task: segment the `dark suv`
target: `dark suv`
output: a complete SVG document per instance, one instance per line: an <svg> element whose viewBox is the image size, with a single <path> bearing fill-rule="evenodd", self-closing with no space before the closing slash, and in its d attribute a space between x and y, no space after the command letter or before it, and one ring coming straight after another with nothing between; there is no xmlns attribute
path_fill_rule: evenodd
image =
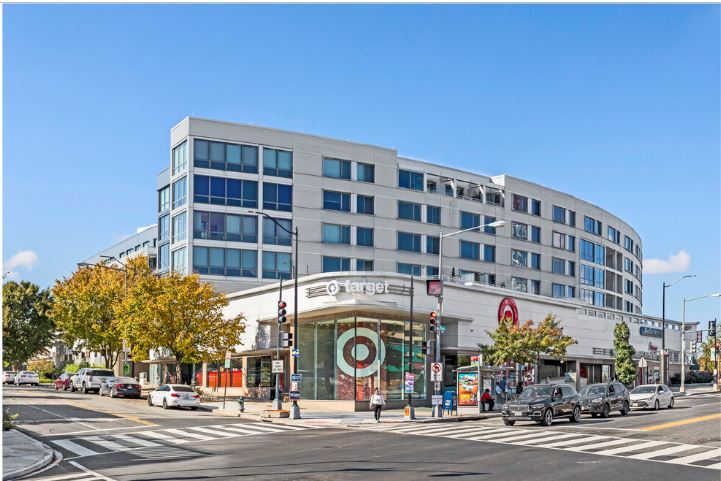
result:
<svg viewBox="0 0 721 481"><path fill-rule="evenodd" d="M555 417L567 417L572 424L579 422L581 415L580 397L573 387L567 384L546 384L542 385L532 385L524 389L517 400L502 405L502 413L504 424L511 426L518 420L531 420L546 426L550 425Z"/></svg>
<svg viewBox="0 0 721 481"><path fill-rule="evenodd" d="M623 415L627 415L630 409L630 395L627 389L619 382L614 381L609 383L603 383L587 385L580 392L582 413L590 413L592 417L600 416L604 418L608 417L611 411L618 411Z"/></svg>

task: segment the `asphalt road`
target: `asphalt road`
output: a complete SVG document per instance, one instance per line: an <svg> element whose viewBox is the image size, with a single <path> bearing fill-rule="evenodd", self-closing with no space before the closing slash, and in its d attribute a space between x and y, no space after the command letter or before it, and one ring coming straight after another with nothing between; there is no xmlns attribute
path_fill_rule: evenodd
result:
<svg viewBox="0 0 721 481"><path fill-rule="evenodd" d="M61 481L82 480L215 480L234 479L315 480L408 480L445 478L523 480L596 480L623 479L665 481L684 479L719 481L721 474L721 395L678 398L674 410L636 411L625 417L615 414L607 419L594 419L585 416L578 426L559 419L550 428L519 422L513 427L504 427L500 419L436 424L399 423L361 424L339 428L302 427L244 421L200 411L165 410L149 407L142 401L100 398L94 395L58 393L44 388L4 388L4 403L13 411L20 412L20 429L59 450L64 460L28 479Z"/></svg>

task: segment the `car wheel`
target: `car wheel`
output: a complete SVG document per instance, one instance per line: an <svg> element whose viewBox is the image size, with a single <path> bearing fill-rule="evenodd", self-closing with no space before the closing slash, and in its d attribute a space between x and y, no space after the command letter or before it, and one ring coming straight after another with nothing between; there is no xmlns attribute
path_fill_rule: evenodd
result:
<svg viewBox="0 0 721 481"><path fill-rule="evenodd" d="M594 419L595 418L598 416L598 413L591 413L591 415Z"/></svg>
<svg viewBox="0 0 721 481"><path fill-rule="evenodd" d="M71 384L70 387L70 391L74 393L76 390L75 386Z"/></svg>
<svg viewBox="0 0 721 481"><path fill-rule="evenodd" d="M624 402L621 411L620 410L621 415L625 416L629 414L630 408L627 402Z"/></svg>
<svg viewBox="0 0 721 481"><path fill-rule="evenodd" d="M549 407L544 413L542 421L541 420L541 425L545 426L549 426L552 424L553 418L553 410Z"/></svg>
<svg viewBox="0 0 721 481"><path fill-rule="evenodd" d="M163 409L168 409L167 400L165 399L163 399L162 405Z"/></svg>
<svg viewBox="0 0 721 481"><path fill-rule="evenodd" d="M114 394L114 390L110 389L112 390L110 391L109 395L111 398L115 398L117 396Z"/></svg>
<svg viewBox="0 0 721 481"><path fill-rule="evenodd" d="M654 404L654 410L659 410L660 407L659 402L657 399Z"/></svg>
<svg viewBox="0 0 721 481"><path fill-rule="evenodd" d="M602 418L608 418L610 413L610 409L608 404L604 404L602 408L601 415Z"/></svg>
<svg viewBox="0 0 721 481"><path fill-rule="evenodd" d="M568 420L572 423L577 423L580 421L581 417L581 411L580 407L576 406L573 411L571 416Z"/></svg>
<svg viewBox="0 0 721 481"><path fill-rule="evenodd" d="M667 407L670 409L672 409L674 406L674 402L675 402L673 397L671 397L669 406Z"/></svg>
<svg viewBox="0 0 721 481"><path fill-rule="evenodd" d="M153 406L152 398L150 394L148 394L147 401L148 406Z"/></svg>
<svg viewBox="0 0 721 481"><path fill-rule="evenodd" d="M512 426L516 423L515 422L514 420L507 419L503 419L504 424L508 426Z"/></svg>

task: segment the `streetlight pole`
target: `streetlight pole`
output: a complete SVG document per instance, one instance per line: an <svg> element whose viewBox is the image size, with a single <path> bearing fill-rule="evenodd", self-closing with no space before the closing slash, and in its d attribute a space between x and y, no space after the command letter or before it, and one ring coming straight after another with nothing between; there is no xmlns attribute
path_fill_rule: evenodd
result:
<svg viewBox="0 0 721 481"><path fill-rule="evenodd" d="M685 393L685 332L686 310L686 303L689 302L706 298L711 297L721 297L721 292L717 293L706 295L688 299L684 298L683 301L682 318L681 341L681 379L680 392Z"/></svg>
<svg viewBox="0 0 721 481"><path fill-rule="evenodd" d="M440 230L439 236L438 276L441 283L441 293L438 297L438 327L436 331L435 348L435 363L441 363L441 327L443 323L443 279L442 270L443 248L443 242L444 238L453 236L462 233L474 230L478 230L485 227L500 227L506 224L506 220L498 220L493 222L476 226L445 234ZM432 409L432 416L443 417L443 412L442 405L434 405ZM434 387L434 394L439 395L438 390Z"/></svg>
<svg viewBox="0 0 721 481"><path fill-rule="evenodd" d="M670 284L663 283L662 300L662 361L661 372L662 384L667 384L668 372L667 366L668 362L668 354L665 347L666 329L665 306L665 293L667 288L672 286L684 279L696 277L696 275L685 275Z"/></svg>

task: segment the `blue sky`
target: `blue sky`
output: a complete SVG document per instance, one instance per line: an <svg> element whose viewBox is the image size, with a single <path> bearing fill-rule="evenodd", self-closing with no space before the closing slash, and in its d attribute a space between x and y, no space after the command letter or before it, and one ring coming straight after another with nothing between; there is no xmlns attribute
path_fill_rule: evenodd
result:
<svg viewBox="0 0 721 481"><path fill-rule="evenodd" d="M169 129L188 114L313 133L396 148L400 154L488 174L508 173L567 192L603 207L633 225L644 240L644 257L666 261L681 250L689 253L661 266L678 272L644 275L644 313L660 315L661 283L691 272L698 275L667 290L667 314L679 319L682 298L721 291L720 222L720 10L718 6L631 5L331 6L178 6L93 6L5 5L3 19L4 46L3 255L6 270L45 286L71 272L76 263L155 220L155 174L167 166ZM720 318L721 300L711 299L688 304L688 319Z"/></svg>

